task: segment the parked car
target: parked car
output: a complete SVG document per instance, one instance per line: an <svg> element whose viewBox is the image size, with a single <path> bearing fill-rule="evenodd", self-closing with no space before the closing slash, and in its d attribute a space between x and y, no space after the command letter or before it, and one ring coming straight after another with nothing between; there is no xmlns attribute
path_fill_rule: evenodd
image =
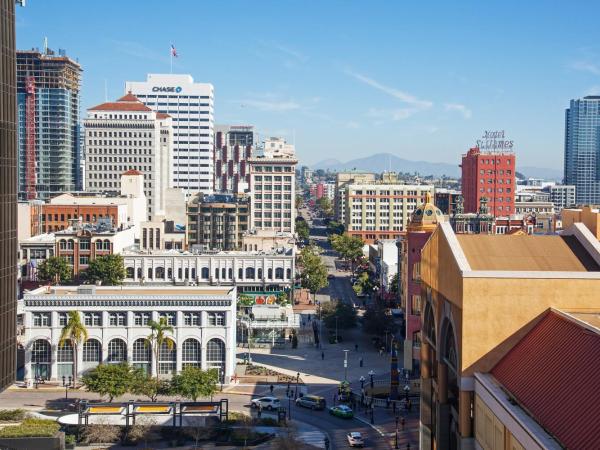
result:
<svg viewBox="0 0 600 450"><path fill-rule="evenodd" d="M350 447L363 447L364 445L364 440L361 433L359 432L351 432L347 434L347 440Z"/></svg>
<svg viewBox="0 0 600 450"><path fill-rule="evenodd" d="M334 416L342 418L349 419L353 418L353 410L349 407L346 405L337 405L339 406L334 406L329 408L329 413Z"/></svg>
<svg viewBox="0 0 600 450"><path fill-rule="evenodd" d="M325 409L326 405L326 401L323 397L310 395L304 395L306 396L299 397L296 401L296 405L312 409L313 410L321 410Z"/></svg>
<svg viewBox="0 0 600 450"><path fill-rule="evenodd" d="M281 406L279 398L274 397L260 397L262 398L253 399L251 402L251 408L258 408L260 404L264 409L271 410L279 408Z"/></svg>

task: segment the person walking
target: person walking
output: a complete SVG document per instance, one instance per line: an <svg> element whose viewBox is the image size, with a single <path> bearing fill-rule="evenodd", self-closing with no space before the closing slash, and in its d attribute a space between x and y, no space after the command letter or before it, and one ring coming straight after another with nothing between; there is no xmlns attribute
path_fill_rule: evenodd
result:
<svg viewBox="0 0 600 450"><path fill-rule="evenodd" d="M272 396L274 389L274 387L271 383L270 388L270 392Z"/></svg>
<svg viewBox="0 0 600 450"><path fill-rule="evenodd" d="M358 351L358 344L355 344L355 351L359 352Z"/></svg>
<svg viewBox="0 0 600 450"><path fill-rule="evenodd" d="M262 414L262 404L260 404L258 408L257 414L259 419L261 418Z"/></svg>
<svg viewBox="0 0 600 450"><path fill-rule="evenodd" d="M325 356L324 353L324 352L321 352L321 357L323 361Z"/></svg>
<svg viewBox="0 0 600 450"><path fill-rule="evenodd" d="M405 418L403 417L401 417L401 426L403 432L405 428Z"/></svg>
<svg viewBox="0 0 600 450"><path fill-rule="evenodd" d="M359 359L359 366L362 367L363 367L363 359L361 356Z"/></svg>

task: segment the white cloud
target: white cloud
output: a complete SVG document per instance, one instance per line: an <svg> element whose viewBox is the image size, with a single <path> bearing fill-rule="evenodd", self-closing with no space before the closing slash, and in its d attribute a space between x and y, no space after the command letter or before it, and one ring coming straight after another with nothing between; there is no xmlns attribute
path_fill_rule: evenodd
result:
<svg viewBox="0 0 600 450"><path fill-rule="evenodd" d="M386 109L370 108L368 112L367 111L367 116L372 118L379 119L384 119L394 121L400 121L406 119L410 117L419 111L417 108L406 108Z"/></svg>
<svg viewBox="0 0 600 450"><path fill-rule="evenodd" d="M392 87L387 86L373 79L359 73L350 70L346 70L345 73L351 76L357 80L394 98L410 105L419 110L431 108L433 106L433 102L426 100L422 100L413 95Z"/></svg>
<svg viewBox="0 0 600 450"><path fill-rule="evenodd" d="M240 102L242 108L249 108L256 109L260 111L273 112L283 112L288 111L297 110L301 108L300 104L292 100L281 100L283 101L269 100L245 99Z"/></svg>
<svg viewBox="0 0 600 450"><path fill-rule="evenodd" d="M588 61L577 61L572 64L571 63L571 68L580 71L582 71L591 73L595 75L600 75L600 66L594 63L592 63Z"/></svg>
<svg viewBox="0 0 600 450"><path fill-rule="evenodd" d="M472 116L472 111L462 104L452 103L446 103L445 102L444 107L446 111L453 111L460 112L463 116L466 119L470 119Z"/></svg>

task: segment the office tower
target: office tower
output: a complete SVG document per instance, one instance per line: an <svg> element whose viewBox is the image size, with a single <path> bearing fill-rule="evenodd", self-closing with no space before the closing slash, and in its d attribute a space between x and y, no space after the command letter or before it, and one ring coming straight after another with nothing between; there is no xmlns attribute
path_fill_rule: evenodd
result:
<svg viewBox="0 0 600 450"><path fill-rule="evenodd" d="M170 162L173 131L171 125L171 117L165 113L158 113L142 103L133 94L127 94L116 101L104 103L88 109L88 115L84 122L86 139L86 190L99 192L108 191L119 191L121 187L121 175L130 171L144 174L144 192L147 198L148 217L164 214L165 206L165 191L171 186L170 175Z"/></svg>
<svg viewBox="0 0 600 450"><path fill-rule="evenodd" d="M248 231L249 206L250 202L247 195L238 195L222 194L206 195L198 193L189 200L187 207L187 241L190 249L215 250L238 250L242 248L242 242L243 234Z"/></svg>
<svg viewBox="0 0 600 450"><path fill-rule="evenodd" d="M0 68L0 139L0 288L0 392L14 382L16 373L16 345L17 267L17 145L16 88L15 31L15 0L0 0Z"/></svg>
<svg viewBox="0 0 600 450"><path fill-rule="evenodd" d="M570 101L570 107L566 109L565 120L565 139L564 184L576 186L576 204L600 204L600 135L598 131L600 124L600 96L587 96L582 99L574 99Z"/></svg>
<svg viewBox="0 0 600 450"><path fill-rule="evenodd" d="M516 184L515 179L516 155L511 151L483 151L478 147L472 147L462 158L462 193L464 200L464 213L477 213L481 198L485 196L488 200L488 205L490 212L493 216L508 216L515 213L515 196Z"/></svg>
<svg viewBox="0 0 600 450"><path fill-rule="evenodd" d="M360 237L367 243L371 244L380 239L398 239L406 229L410 216L420 203L424 201L427 193L434 195L434 185L406 185L393 176L396 174L387 173L382 181L363 183L351 183L343 186L345 196L344 203L346 209L344 215L345 220L344 225L348 235Z"/></svg>
<svg viewBox="0 0 600 450"><path fill-rule="evenodd" d="M374 173L346 172L336 174L334 199L335 217L337 221L343 224L345 221L345 213L346 209L345 202L345 186L351 183L365 183L374 182L376 178Z"/></svg>
<svg viewBox="0 0 600 450"><path fill-rule="evenodd" d="M44 199L62 193L76 190L79 184L80 170L80 125L79 121L81 68L78 62L67 57L65 50L59 50L58 55L46 47L42 52L36 49L17 52L17 92L19 156L18 171L18 190L20 199L29 200L36 198Z"/></svg>
<svg viewBox="0 0 600 450"><path fill-rule="evenodd" d="M269 138L265 143L262 155L249 158L251 201L250 231L264 230L274 232L294 233L295 227L295 168L298 161L295 157L295 150L293 145L286 143L283 139Z"/></svg>
<svg viewBox="0 0 600 450"><path fill-rule="evenodd" d="M222 126L216 125L215 130L214 173L214 191L224 193L241 193L248 190L249 182L249 175L247 167L247 160L252 156L254 147L254 130L253 126Z"/></svg>
<svg viewBox="0 0 600 450"><path fill-rule="evenodd" d="M166 74L148 74L146 82L126 82L126 90L134 95L147 106L158 112L168 114L172 117L173 135L173 145L171 157L171 178L173 182L173 187L185 189L188 193L203 192L207 194L213 192L213 176L214 140L213 131L214 122L213 115L214 91L212 84L206 83L195 83L190 75Z"/></svg>
<svg viewBox="0 0 600 450"><path fill-rule="evenodd" d="M572 207L576 205L576 187L572 185L555 185L547 187L550 195L550 199L554 205L557 212L559 212L563 209Z"/></svg>

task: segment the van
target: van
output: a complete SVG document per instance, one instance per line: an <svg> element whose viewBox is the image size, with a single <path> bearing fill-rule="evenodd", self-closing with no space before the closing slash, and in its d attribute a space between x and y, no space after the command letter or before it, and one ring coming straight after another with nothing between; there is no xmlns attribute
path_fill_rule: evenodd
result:
<svg viewBox="0 0 600 450"><path fill-rule="evenodd" d="M310 395L307 395L300 397L296 400L296 405L304 407L309 408L313 410L324 410L326 406L326 402L323 397Z"/></svg>

